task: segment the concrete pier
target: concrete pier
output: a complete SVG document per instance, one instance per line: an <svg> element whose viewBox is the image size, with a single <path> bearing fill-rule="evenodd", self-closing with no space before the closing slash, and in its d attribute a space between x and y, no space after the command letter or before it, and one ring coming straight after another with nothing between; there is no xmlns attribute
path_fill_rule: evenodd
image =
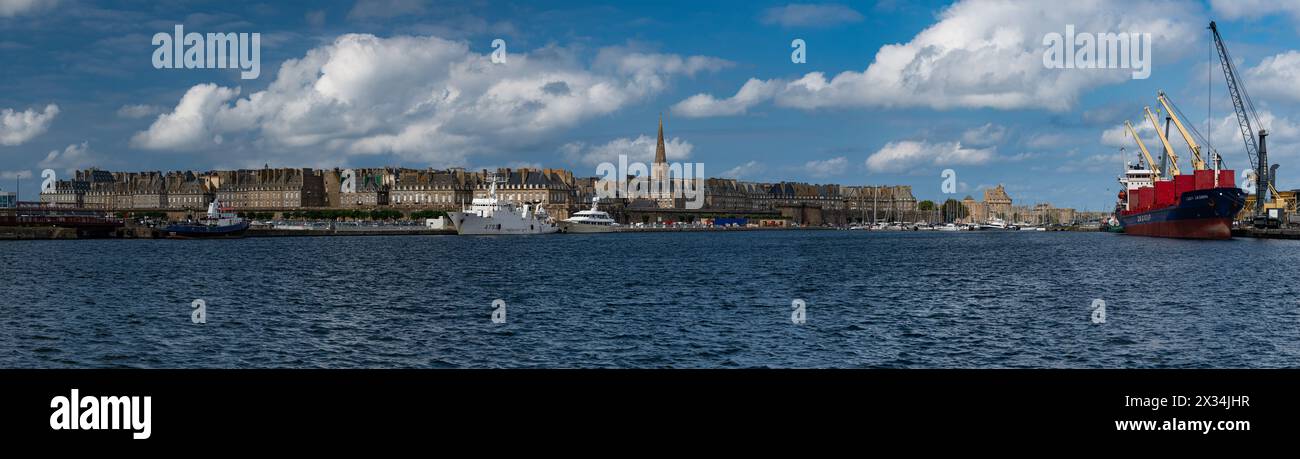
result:
<svg viewBox="0 0 1300 459"><path fill-rule="evenodd" d="M309 237L332 236L393 236L400 235L404 236L419 235L453 235L457 232L452 229L432 229L422 228L400 229L366 229L304 230L270 229L253 228L246 233L246 237Z"/></svg>
<svg viewBox="0 0 1300 459"><path fill-rule="evenodd" d="M48 227L0 227L0 240L35 240L39 239L43 240L56 239L78 239L77 230L70 228Z"/></svg>
<svg viewBox="0 0 1300 459"><path fill-rule="evenodd" d="M1260 229L1250 227L1234 229L1232 233L1233 237L1265 238L1266 239L1300 239L1300 228L1266 229Z"/></svg>

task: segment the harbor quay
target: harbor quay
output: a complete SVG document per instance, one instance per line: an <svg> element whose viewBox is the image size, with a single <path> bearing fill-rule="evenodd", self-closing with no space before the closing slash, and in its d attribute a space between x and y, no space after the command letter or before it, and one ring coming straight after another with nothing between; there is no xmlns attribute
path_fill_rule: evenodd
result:
<svg viewBox="0 0 1300 459"><path fill-rule="evenodd" d="M230 210L259 218L284 219L300 214L354 211L342 219L367 219L362 214L383 211L397 219L408 219L423 211L442 212L462 209L475 198L486 197L489 177L498 178L498 194L506 200L538 204L552 216L561 219L589 206L596 194L597 177L580 178L564 169L529 168L470 171L461 168L437 169L379 168L344 169L268 168L257 170L145 172L112 172L98 169L78 170L71 179L57 181L51 189L40 193L40 204L51 207L179 219L203 210L214 199ZM819 226L860 222L874 214L879 221L923 220L909 186L845 186L786 182L766 183L717 178L704 179L704 207L689 211L680 197L665 206L662 200L646 198L601 198L599 206L624 224L651 224L699 221L714 218L741 218L769 226L779 224Z"/></svg>
<svg viewBox="0 0 1300 459"><path fill-rule="evenodd" d="M501 168L493 170L383 168L331 169L268 168L243 170L118 172L99 169L77 170L71 178L56 181L40 194L40 203L20 203L0 211L0 227L23 226L20 216L30 220L43 214L112 218L128 221L178 221L193 218L215 200L225 209L257 222L423 222L440 217L488 194L488 179L495 180L499 197L515 202L533 203L560 220L595 203L628 230L673 227L843 227L884 222L913 222L922 224L973 223L994 219L1064 225L1076 222L1081 213L1048 205L1016 206L1001 186L985 190L984 202L967 197L952 209L943 209L929 201L918 202L909 185L848 185L787 182L763 183L724 178L703 179L703 207L690 210L684 199L597 197L598 177L577 177L569 170L542 168Z"/></svg>
<svg viewBox="0 0 1300 459"><path fill-rule="evenodd" d="M560 220L595 204L628 231L667 229L853 227L893 222L919 225L976 224L991 220L1066 226L1097 216L1042 204L1017 207L1001 185L985 190L984 201L951 199L941 205L916 199L909 185L852 185L746 181L727 178L702 179L703 205L692 210L683 197L598 197L598 177L577 177L570 170L545 168L500 168L493 170L384 168L330 169L264 167L238 170L117 172L94 168L75 171L70 178L55 181L39 193L39 202L11 202L0 210L0 239L35 239L103 237L153 237L149 225L195 219L210 203L219 202L223 209L255 222L248 235L283 235L444 234L449 229L436 221L488 195L491 181L501 199L534 205Z"/></svg>

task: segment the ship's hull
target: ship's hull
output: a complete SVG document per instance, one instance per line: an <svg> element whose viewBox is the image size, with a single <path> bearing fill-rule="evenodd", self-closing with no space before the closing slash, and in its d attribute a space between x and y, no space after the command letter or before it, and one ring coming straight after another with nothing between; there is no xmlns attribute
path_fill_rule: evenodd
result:
<svg viewBox="0 0 1300 459"><path fill-rule="evenodd" d="M575 222L561 221L560 223L561 231L567 233L609 233L618 231L618 227L610 225L598 225Z"/></svg>
<svg viewBox="0 0 1300 459"><path fill-rule="evenodd" d="M1195 239L1231 239L1231 225L1233 220L1244 205L1246 195L1240 188L1212 188L1185 192L1176 204L1162 208L1119 216L1120 224L1125 234L1144 236Z"/></svg>
<svg viewBox="0 0 1300 459"><path fill-rule="evenodd" d="M481 217L475 214L463 212L449 212L449 216L458 234L463 235L515 235L548 234L559 231L559 226L545 221L526 219L512 215L497 217Z"/></svg>
<svg viewBox="0 0 1300 459"><path fill-rule="evenodd" d="M178 224L170 225L164 228L167 237L172 238L185 239L208 238L236 238L243 237L250 226L250 222L246 221L231 225L218 226L183 224Z"/></svg>

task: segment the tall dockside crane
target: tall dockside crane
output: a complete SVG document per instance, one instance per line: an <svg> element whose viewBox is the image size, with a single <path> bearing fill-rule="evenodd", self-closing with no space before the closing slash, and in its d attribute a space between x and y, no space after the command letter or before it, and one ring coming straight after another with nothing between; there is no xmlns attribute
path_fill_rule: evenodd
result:
<svg viewBox="0 0 1300 459"><path fill-rule="evenodd" d="M1238 72L1222 39L1215 22L1212 21L1209 25L1228 89L1234 108L1245 145L1247 155L1255 168L1256 180L1256 196L1254 210L1256 225L1267 224L1269 218L1265 213L1266 207L1270 201L1269 197L1270 191L1277 194L1272 185L1273 179L1267 159L1266 139L1268 132L1263 128L1248 92L1237 76ZM1258 124L1262 127L1258 131L1258 144L1256 141L1254 125Z"/></svg>
<svg viewBox="0 0 1300 459"><path fill-rule="evenodd" d="M1171 116L1166 115L1165 119L1164 134L1167 139L1170 134ZM1165 169L1168 158L1162 155L1160 159L1161 161L1161 170Z"/></svg>
<svg viewBox="0 0 1300 459"><path fill-rule="evenodd" d="M1173 105L1168 99L1164 91L1158 92L1158 100L1164 108L1167 114L1167 120L1171 120L1177 128L1187 144L1192 155L1193 170L1203 170L1208 168L1203 158L1201 152L1201 147L1193 137L1192 133L1184 124L1178 116Z"/></svg>
<svg viewBox="0 0 1300 459"><path fill-rule="evenodd" d="M1156 132L1163 145L1166 156L1169 160L1166 172L1170 173L1170 177L1178 175L1181 173L1178 163L1178 157L1175 153L1168 139L1161 130L1157 117L1153 114L1149 106L1144 108L1145 114Z"/></svg>
<svg viewBox="0 0 1300 459"><path fill-rule="evenodd" d="M1155 163L1149 151L1140 137L1129 121L1125 119L1125 126L1127 130L1127 134L1132 136L1135 140L1147 164L1148 168L1151 172L1153 181L1158 179L1161 176L1162 172Z"/></svg>

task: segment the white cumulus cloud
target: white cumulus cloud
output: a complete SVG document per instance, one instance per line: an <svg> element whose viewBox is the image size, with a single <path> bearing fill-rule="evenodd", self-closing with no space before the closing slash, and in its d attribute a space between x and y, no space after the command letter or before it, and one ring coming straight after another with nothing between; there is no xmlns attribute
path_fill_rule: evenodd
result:
<svg viewBox="0 0 1300 459"><path fill-rule="evenodd" d="M603 162L618 164L620 155L626 155L629 162L640 162L648 164L653 163L657 144L657 137L641 135L634 139L630 138L618 138L603 144L595 145L590 145L580 142L567 143L560 148L561 152L569 162L593 167ZM691 156L694 146L688 141L676 137L665 139L665 155L668 162L686 160Z"/></svg>
<svg viewBox="0 0 1300 459"><path fill-rule="evenodd" d="M19 15L47 10L52 8L58 4L58 0L0 0L0 17L14 17Z"/></svg>
<svg viewBox="0 0 1300 459"><path fill-rule="evenodd" d="M133 119L146 117L158 114L163 110L162 108L157 106L144 104L134 104L130 105L124 105L118 109L117 114L120 117Z"/></svg>
<svg viewBox="0 0 1300 459"><path fill-rule="evenodd" d="M1262 95L1274 95L1288 98L1294 101L1300 101L1300 72L1300 52L1292 50L1265 58L1257 65L1246 70L1245 75L1247 79L1250 92Z"/></svg>
<svg viewBox="0 0 1300 459"><path fill-rule="evenodd" d="M1154 77L1178 70L1157 65L1187 52L1202 34L1197 9L1180 2L1161 0L1142 1L1104 0L1085 2L1058 2L1047 8L1040 2L1013 2L997 0L962 0L941 11L938 22L918 33L909 42L882 46L864 71L847 71L831 76L821 72L810 72L798 78L761 81L776 88L757 97L717 99L707 94L694 95L679 104L685 113L720 116L740 113L758 103L770 101L778 106L809 110L840 107L897 107L1027 109L1031 108L1061 111L1073 108L1082 93L1102 85L1122 83L1132 78L1133 69L1058 69L1044 67L1044 37L1049 33L1065 34L1066 25L1074 25L1077 32L1148 33L1152 40Z"/></svg>
<svg viewBox="0 0 1300 459"><path fill-rule="evenodd" d="M883 173L907 172L925 166L982 165L995 159L995 148L967 148L959 142L946 142L934 143L923 141L906 140L889 143L868 157L865 163L869 171Z"/></svg>
<svg viewBox="0 0 1300 459"><path fill-rule="evenodd" d="M1300 158L1300 120L1278 114L1266 109L1258 111L1260 125L1253 126L1256 130L1265 129L1269 132L1266 146L1271 164L1278 158ZM1213 118L1210 138L1229 167L1240 169L1249 166L1249 162L1245 155L1245 146L1235 113L1229 113L1220 117ZM1285 163L1279 171L1279 178L1285 175L1293 177L1300 176L1300 168L1292 169L1290 174L1285 172L1290 166Z"/></svg>
<svg viewBox="0 0 1300 459"><path fill-rule="evenodd" d="M803 166L804 171L813 177L822 178L839 175L843 174L848 166L848 159L844 157L836 157L831 159L821 160L814 160L806 162Z"/></svg>
<svg viewBox="0 0 1300 459"><path fill-rule="evenodd" d="M133 136L130 144L140 148L160 150L165 149L182 150L196 148L209 144L216 136L215 131L220 131L220 126L216 126L217 118L223 114L227 102L239 95L239 89L224 88L210 83L195 86L189 89L172 112L160 115L148 129Z"/></svg>
<svg viewBox="0 0 1300 459"><path fill-rule="evenodd" d="M765 165L757 161L751 160L727 170L718 176L725 178L740 179L751 179L760 174L766 169Z"/></svg>
<svg viewBox="0 0 1300 459"><path fill-rule="evenodd" d="M756 79L749 79L736 94L728 98L719 100L708 94L696 94L674 105L672 109L673 113L692 118L735 115L744 113L750 108L774 96L779 89L779 84Z"/></svg>
<svg viewBox="0 0 1300 459"><path fill-rule="evenodd" d="M717 58L640 52L620 47L600 49L589 64L584 64L580 50L550 46L523 53L512 52L505 64L494 64L488 55L471 52L466 43L432 36L401 36L382 38L366 34L347 34L284 63L267 89L240 97L240 89L207 84L193 86L170 113L162 114L149 129L136 134L132 145L149 149L213 150L223 140L223 150L233 150L232 143L268 154L317 155L328 152L350 155L391 154L403 159L441 165L464 164L470 154L534 148L564 129L595 117L607 115L666 89L675 77L717 70L731 63Z"/></svg>
<svg viewBox="0 0 1300 459"><path fill-rule="evenodd" d="M1007 132L1007 128L1003 126L991 123L986 123L985 125L970 129L963 132L961 139L964 144L974 146L989 146L1001 143L1006 136Z"/></svg>
<svg viewBox="0 0 1300 459"><path fill-rule="evenodd" d="M60 110L56 104L49 104L39 113L33 107L20 112L7 108L0 110L0 145L11 146L22 144L47 131L54 118L59 114Z"/></svg>
<svg viewBox="0 0 1300 459"><path fill-rule="evenodd" d="M57 169L61 169L71 175L73 170L85 168L91 166L94 159L91 153L87 142L83 142L79 144L72 144L61 150L51 150L43 160L37 164L42 168Z"/></svg>

